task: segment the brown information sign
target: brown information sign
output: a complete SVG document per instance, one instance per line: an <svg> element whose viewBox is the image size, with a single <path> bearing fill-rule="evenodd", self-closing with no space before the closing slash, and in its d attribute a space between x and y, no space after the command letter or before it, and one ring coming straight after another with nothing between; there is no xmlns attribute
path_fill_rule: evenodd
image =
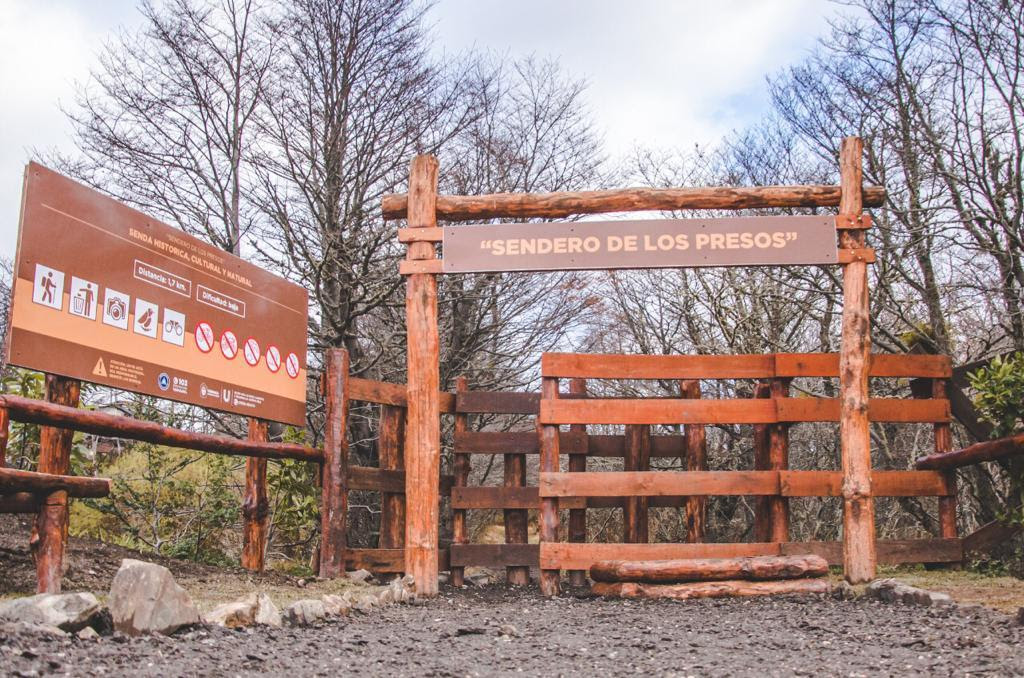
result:
<svg viewBox="0 0 1024 678"><path fill-rule="evenodd" d="M447 226L443 232L443 270L447 273L695 267L822 264L838 263L835 216L771 216L700 219L680 219Z"/></svg>
<svg viewBox="0 0 1024 678"><path fill-rule="evenodd" d="M27 167L12 299L8 360L14 365L211 408L298 425L305 422L307 299L306 290L35 163Z"/></svg>

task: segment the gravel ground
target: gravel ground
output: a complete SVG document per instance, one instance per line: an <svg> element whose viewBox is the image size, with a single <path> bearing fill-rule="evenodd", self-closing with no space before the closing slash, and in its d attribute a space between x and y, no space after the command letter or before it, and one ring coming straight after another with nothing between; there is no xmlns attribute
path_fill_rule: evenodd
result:
<svg viewBox="0 0 1024 678"><path fill-rule="evenodd" d="M566 596L545 601L534 591L492 587L467 591L444 590L441 597L424 605L391 607L310 628L261 629L246 631L200 628L180 632L173 638L128 638L117 636L88 641L22 631L0 638L0 672L9 675L144 676L255 675L456 676L487 676L520 674L581 676L646 674L687 676L844 675L1024 675L1024 629L1000 614L981 608L923 608L863 600L841 601L820 597L687 601L626 601Z"/></svg>

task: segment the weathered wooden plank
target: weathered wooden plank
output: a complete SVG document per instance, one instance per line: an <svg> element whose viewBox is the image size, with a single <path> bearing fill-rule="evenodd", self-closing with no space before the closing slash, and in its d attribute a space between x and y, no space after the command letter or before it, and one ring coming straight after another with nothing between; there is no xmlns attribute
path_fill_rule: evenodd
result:
<svg viewBox="0 0 1024 678"><path fill-rule="evenodd" d="M471 454L504 454L508 453L535 454L539 453L539 440L536 432L510 432L468 431L464 433L456 433L454 437L455 451ZM572 455L587 455L593 457L623 458L625 451L623 435L612 435L586 434L581 431L560 431L560 447L564 453ZM684 437L669 435L651 436L651 457L682 457L686 454Z"/></svg>
<svg viewBox="0 0 1024 678"><path fill-rule="evenodd" d="M643 355L544 353L542 357L541 369L544 376L610 379L706 379L767 378L774 375L773 356L761 354L735 355Z"/></svg>
<svg viewBox="0 0 1024 678"><path fill-rule="evenodd" d="M353 377L349 377L349 400L384 404L394 406L405 407L407 402L406 385L372 380Z"/></svg>
<svg viewBox="0 0 1024 678"><path fill-rule="evenodd" d="M404 465L405 410L397 406L383 405L380 412L378 428L378 455L381 471L402 474L395 490L382 490L379 547L384 548L400 548L404 546L405 528L405 490ZM350 467L350 487L353 480Z"/></svg>
<svg viewBox="0 0 1024 678"><path fill-rule="evenodd" d="M451 566L497 568L515 566L530 568L539 568L539 544L453 544L450 548Z"/></svg>
<svg viewBox="0 0 1024 678"><path fill-rule="evenodd" d="M605 560L668 560L698 558L730 558L769 555L780 555L780 545L771 543L706 543L696 544L664 543L630 544L541 542L539 560L541 569L559 570L588 569L596 563Z"/></svg>
<svg viewBox="0 0 1024 678"><path fill-rule="evenodd" d="M984 525L962 539L963 553L967 556L974 554L990 554L997 547L1007 543L1023 530L1024 526L1017 524L1009 524L996 520Z"/></svg>
<svg viewBox="0 0 1024 678"><path fill-rule="evenodd" d="M401 573L405 571L405 553L403 548L390 548L386 549L346 549L345 554L345 566L348 570L365 569L372 572L387 573Z"/></svg>
<svg viewBox="0 0 1024 678"><path fill-rule="evenodd" d="M453 544L460 545L469 544L469 538L466 512L463 507L455 502L453 496L452 509L452 535ZM453 495L463 489L468 483L471 467L471 456L456 450L454 456L454 484L452 489ZM465 434L468 429L468 415L457 411L454 418L454 435ZM464 586L464 569L460 566L454 566L451 571L452 586L459 587ZM456 379L456 403L460 395L464 395L468 390L468 382L465 376L460 375Z"/></svg>
<svg viewBox="0 0 1024 678"><path fill-rule="evenodd" d="M559 470L560 444L559 429L557 425L544 425L538 420L541 448L539 468L541 474L557 472ZM540 501L539 526L539 538L541 543L552 543L558 541L559 527L559 506L556 498L545 498ZM559 594L560 572L556 569L545 569L542 565L539 582L542 595L551 597ZM546 401L557 401L559 394L559 383L557 378L546 377L542 379L541 392L542 398ZM589 474L574 473L575 476L584 476Z"/></svg>
<svg viewBox="0 0 1024 678"><path fill-rule="evenodd" d="M871 398L868 402L868 416L870 421L879 422L908 423L923 423L946 422L950 420L949 401L944 399L928 399L916 400L888 398ZM787 398L774 401L779 422L840 422L841 403L839 399L819 398Z"/></svg>
<svg viewBox="0 0 1024 678"><path fill-rule="evenodd" d="M911 471L886 471L874 470L871 476L874 496L947 496L953 491L943 473L937 472ZM842 473L838 471L780 471L781 495L790 497L841 496Z"/></svg>
<svg viewBox="0 0 1024 678"><path fill-rule="evenodd" d="M949 563L962 561L963 551L960 539L923 539L921 540L876 540L876 550L878 563L890 565L926 563ZM779 545L782 555L792 555L812 553L823 557L832 565L843 565L843 542L790 542Z"/></svg>
<svg viewBox="0 0 1024 678"><path fill-rule="evenodd" d="M828 185L812 186L705 187L683 188L632 188L586 191L525 194L521 193L504 193L469 196L439 195L436 200L437 218L453 221L483 220L495 218L559 218L573 215L631 211L671 211L701 209L758 209L776 207L827 207L840 205L841 187ZM408 215L409 199L408 194L389 194L382 197L382 214L385 219L401 219ZM884 187L871 186L864 189L864 204L870 208L884 204L886 194Z"/></svg>
<svg viewBox="0 0 1024 678"><path fill-rule="evenodd" d="M780 493L779 473L774 471L664 471L563 473L542 471L540 475L539 490L541 498L552 497L664 496L693 495L767 495Z"/></svg>
<svg viewBox="0 0 1024 678"><path fill-rule="evenodd" d="M754 401L743 399L700 400L678 399L644 400L629 399L579 400L554 400L542 399L539 421L545 424L737 424L772 423L777 421L776 407L773 400Z"/></svg>
<svg viewBox="0 0 1024 678"><path fill-rule="evenodd" d="M623 508L623 541L631 543L645 543L649 541L648 524L648 496L640 495L638 496L628 496ZM650 427L641 425L627 425L625 429L626 447L626 455L624 459L624 468L626 472L649 473ZM630 495L629 491L621 494Z"/></svg>
<svg viewBox="0 0 1024 678"><path fill-rule="evenodd" d="M507 414L521 414L534 415L538 412L540 397L540 393L512 392L497 392L469 391L464 393L457 393L455 409L457 413L484 413Z"/></svg>
<svg viewBox="0 0 1024 678"><path fill-rule="evenodd" d="M774 580L824 576L828 574L828 564L826 560L813 554L786 556L764 556L733 558L715 558L646 561L612 560L596 562L589 570L591 580L603 582L636 582L670 584L698 581L712 581L737 579L750 580Z"/></svg>
<svg viewBox="0 0 1024 678"><path fill-rule="evenodd" d="M540 500L537 487L464 487L454 486L452 490L452 509L538 509Z"/></svg>
<svg viewBox="0 0 1024 678"><path fill-rule="evenodd" d="M354 490L383 492L397 494L405 494L405 481L406 475L404 471L391 470L372 467L350 466L348 470L348 490Z"/></svg>

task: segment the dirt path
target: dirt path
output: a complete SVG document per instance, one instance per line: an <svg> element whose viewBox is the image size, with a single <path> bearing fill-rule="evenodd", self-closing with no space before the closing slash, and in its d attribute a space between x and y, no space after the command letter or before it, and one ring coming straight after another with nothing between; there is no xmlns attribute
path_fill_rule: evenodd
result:
<svg viewBox="0 0 1024 678"><path fill-rule="evenodd" d="M245 675L461 676L525 675L845 675L1024 675L1024 630L998 614L982 609L933 609L865 601L845 602L815 598L672 602L632 602L570 598L544 600L534 593L493 588L469 592L443 591L442 597L425 605L393 607L312 628L239 632L216 629L193 630L174 638L106 638L96 641L22 634L0 639L0 673L11 675L131 675L150 676Z"/></svg>

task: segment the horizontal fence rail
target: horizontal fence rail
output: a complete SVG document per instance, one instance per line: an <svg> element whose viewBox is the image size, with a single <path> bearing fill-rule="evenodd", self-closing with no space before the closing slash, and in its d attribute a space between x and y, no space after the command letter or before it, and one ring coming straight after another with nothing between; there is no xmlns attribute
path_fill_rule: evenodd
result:
<svg viewBox="0 0 1024 678"><path fill-rule="evenodd" d="M7 410L11 420L21 422L66 429L112 438L123 438L180 448L228 455L270 458L284 458L315 462L323 461L322 451L303 445L287 443L260 442L234 438L224 435L191 432L133 418L90 410L85 410L13 395L1 395L0 407Z"/></svg>
<svg viewBox="0 0 1024 678"><path fill-rule="evenodd" d="M57 491L66 491L69 497L78 498L97 498L106 496L110 493L111 480L103 478L52 474L7 468L0 468L0 494L19 493L49 493Z"/></svg>

